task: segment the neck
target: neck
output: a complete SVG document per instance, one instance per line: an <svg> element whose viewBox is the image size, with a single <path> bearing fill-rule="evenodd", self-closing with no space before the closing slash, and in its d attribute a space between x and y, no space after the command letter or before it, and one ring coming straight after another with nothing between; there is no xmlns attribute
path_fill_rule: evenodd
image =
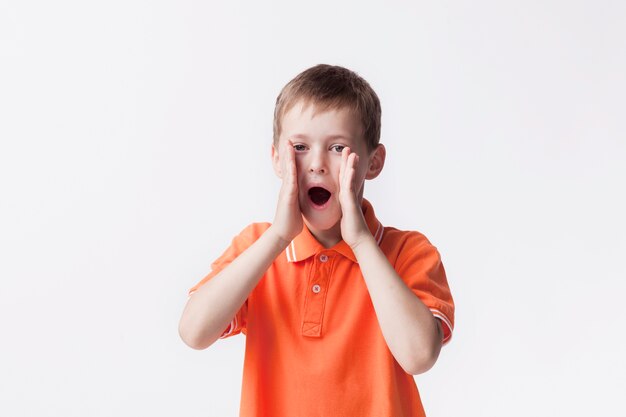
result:
<svg viewBox="0 0 626 417"><path fill-rule="evenodd" d="M324 248L328 249L334 246L342 240L340 227L340 221L330 229L322 231L314 232L309 229L311 233L316 239Z"/></svg>

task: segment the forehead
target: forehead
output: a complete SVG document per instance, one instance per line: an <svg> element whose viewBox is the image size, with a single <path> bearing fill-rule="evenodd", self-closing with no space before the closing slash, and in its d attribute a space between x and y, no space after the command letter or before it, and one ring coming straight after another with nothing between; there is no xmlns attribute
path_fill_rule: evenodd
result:
<svg viewBox="0 0 626 417"><path fill-rule="evenodd" d="M281 137L294 135L313 136L348 136L354 139L363 138L363 129L360 120L353 110L346 106L336 108L332 107L328 108L317 103L300 100L285 112L281 121Z"/></svg>

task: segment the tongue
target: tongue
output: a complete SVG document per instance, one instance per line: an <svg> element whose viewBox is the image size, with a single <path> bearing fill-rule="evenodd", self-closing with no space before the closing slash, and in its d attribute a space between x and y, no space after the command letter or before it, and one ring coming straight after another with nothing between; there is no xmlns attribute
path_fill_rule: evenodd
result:
<svg viewBox="0 0 626 417"><path fill-rule="evenodd" d="M314 204L318 205L322 205L328 201L331 195L331 193L325 189L320 187L314 187L309 190L309 195Z"/></svg>

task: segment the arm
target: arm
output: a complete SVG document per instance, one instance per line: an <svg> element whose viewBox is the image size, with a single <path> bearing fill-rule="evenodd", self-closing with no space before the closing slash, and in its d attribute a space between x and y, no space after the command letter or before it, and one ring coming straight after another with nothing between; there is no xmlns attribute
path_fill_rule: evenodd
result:
<svg viewBox="0 0 626 417"><path fill-rule="evenodd" d="M303 221L298 202L298 191L295 159L293 145L288 141L281 148L281 153L279 158L276 149L272 148L272 154L276 162L277 171L282 179L282 183L274 222L259 239L243 252L232 262L194 292L188 300L179 323L179 335L185 343L195 349L205 349L217 340L275 259L296 235L302 231Z"/></svg>
<svg viewBox="0 0 626 417"><path fill-rule="evenodd" d="M355 179L359 156L346 147L342 153L342 160L339 177L340 191L339 199L342 208L341 231L343 240L351 247L358 261L385 340L393 356L406 372L412 374L423 373L432 367L437 360L443 341L443 332L439 321L409 287L404 283L379 247L368 229L356 196Z"/></svg>
<svg viewBox="0 0 626 417"><path fill-rule="evenodd" d="M183 312L179 325L179 334L183 341L189 346L195 349L206 349L218 339L276 257L284 250L288 243L282 240L271 227L254 243L222 271L199 288L189 298Z"/></svg>
<svg viewBox="0 0 626 417"><path fill-rule="evenodd" d="M407 373L415 375L425 372L433 366L437 359L442 345L443 335L440 322L414 293L410 289L398 275L373 238L371 234L352 248L358 261L372 301L383 335L390 350L398 362Z"/></svg>

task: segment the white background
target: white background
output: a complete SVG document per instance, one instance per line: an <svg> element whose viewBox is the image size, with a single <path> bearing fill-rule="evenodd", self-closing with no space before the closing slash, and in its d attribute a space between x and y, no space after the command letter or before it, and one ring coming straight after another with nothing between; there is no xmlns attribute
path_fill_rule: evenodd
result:
<svg viewBox="0 0 626 417"><path fill-rule="evenodd" d="M624 337L626 172L626 7L624 1L561 1L387 2L386 6L364 2L166 2L125 0L101 2L67 1L1 1L0 8L0 415L4 416L235 416L238 411L245 336L223 340L205 351L194 351L181 342L176 328L190 287L200 280L237 231L252 221L272 221L279 184L269 165L273 103L282 86L299 72L320 62L347 66L365 77L379 94L383 109L382 141L389 152L383 175L366 185L366 193L383 224L422 231L441 251L457 306L455 335L432 370L416 378L428 416L622 416L626 373Z"/></svg>

